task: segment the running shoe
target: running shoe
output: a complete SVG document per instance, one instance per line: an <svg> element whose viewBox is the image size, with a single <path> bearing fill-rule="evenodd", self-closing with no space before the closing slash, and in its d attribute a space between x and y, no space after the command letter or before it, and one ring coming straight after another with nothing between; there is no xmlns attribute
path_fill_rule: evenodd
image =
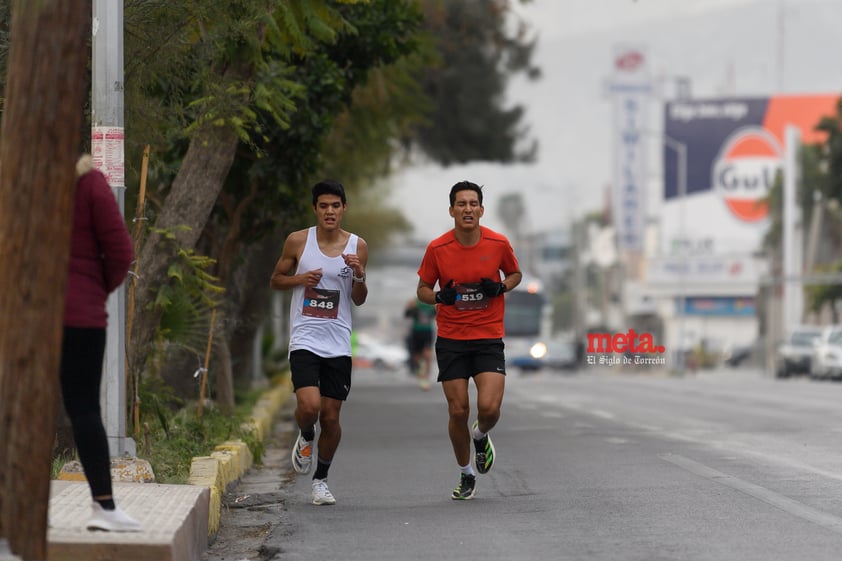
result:
<svg viewBox="0 0 842 561"><path fill-rule="evenodd" d="M454 500L470 500L476 495L476 476L462 473L459 484L453 491L451 497Z"/></svg>
<svg viewBox="0 0 842 561"><path fill-rule="evenodd" d="M474 439L475 453L475 462L477 471L481 474L486 474L492 469L495 459L495 449L489 435L487 433L484 438L479 440ZM478 421L474 421L472 428L474 431L478 425Z"/></svg>
<svg viewBox="0 0 842 561"><path fill-rule="evenodd" d="M114 532L140 532L142 529L140 522L135 519L118 507L112 510L105 510L99 503L95 502L92 505L92 515L86 526L87 530L94 531L96 530Z"/></svg>
<svg viewBox="0 0 842 561"><path fill-rule="evenodd" d="M294 470L300 474L306 474L310 471L312 463L312 442L305 441L300 432L293 446L291 454L291 462Z"/></svg>
<svg viewBox="0 0 842 561"><path fill-rule="evenodd" d="M313 479L312 484L312 504L317 505L333 505L337 502L328 487L326 479Z"/></svg>

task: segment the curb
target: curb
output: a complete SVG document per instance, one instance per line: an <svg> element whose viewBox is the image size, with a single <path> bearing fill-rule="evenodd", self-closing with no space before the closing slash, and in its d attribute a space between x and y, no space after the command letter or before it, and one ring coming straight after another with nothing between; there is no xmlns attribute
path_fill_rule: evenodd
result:
<svg viewBox="0 0 842 561"><path fill-rule="evenodd" d="M217 446L209 456L196 457L192 459L187 484L207 487L210 491L208 530L208 538L212 539L218 532L221 518L222 496L230 484L236 482L252 467L254 459L247 445L240 440L225 442ZM289 375L284 375L276 385L265 392L253 407L250 420L244 424L244 428L252 429L260 441L264 443L271 432L273 420L292 393Z"/></svg>
<svg viewBox="0 0 842 561"><path fill-rule="evenodd" d="M154 483L155 479L151 465L148 461L140 458L132 457L124 457L122 458L111 458L110 469L113 482L123 482ZM64 464L56 479L62 481L79 481L83 482L87 481L81 462L74 460Z"/></svg>

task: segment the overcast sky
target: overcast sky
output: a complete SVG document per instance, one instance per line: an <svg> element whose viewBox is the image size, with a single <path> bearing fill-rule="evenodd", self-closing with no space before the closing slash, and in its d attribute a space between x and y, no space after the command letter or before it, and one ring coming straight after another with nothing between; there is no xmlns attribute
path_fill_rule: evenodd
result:
<svg viewBox="0 0 842 561"><path fill-rule="evenodd" d="M540 143L539 160L533 164L503 165L482 163L444 168L420 163L389 178L392 191L390 202L405 213L415 227L415 237L425 241L454 226L447 212L449 186L465 178L485 185L486 201L485 225L508 233L497 215L499 197L520 191L526 203L529 228L533 231L548 230L601 207L611 176L612 110L603 87L612 70L613 50L617 44L638 44L646 50L651 75L660 93L650 101L649 121L653 134L650 145L649 213L657 213L660 200L660 149L655 133L661 129L662 102L673 95L674 77L688 77L695 98L768 96L777 93L842 93L842 58L838 54L838 22L842 21L842 0L536 0L517 9L533 26L540 40L533 61L543 69L543 79L529 83L521 79L510 82L510 100L527 106L526 123Z"/></svg>

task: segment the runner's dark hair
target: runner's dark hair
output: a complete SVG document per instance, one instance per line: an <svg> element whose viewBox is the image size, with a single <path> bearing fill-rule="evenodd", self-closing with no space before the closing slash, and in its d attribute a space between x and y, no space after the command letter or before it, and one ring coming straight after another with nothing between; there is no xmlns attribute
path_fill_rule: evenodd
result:
<svg viewBox="0 0 842 561"><path fill-rule="evenodd" d="M339 196L343 205L347 203L345 191L343 185L337 181L329 179L325 179L315 184L312 188L312 203L315 207L319 196L327 194Z"/></svg>
<svg viewBox="0 0 842 561"><path fill-rule="evenodd" d="M467 190L475 191L478 195L478 200L481 207L483 203L483 194L482 189L483 187L469 181L460 181L452 186L449 197L451 208L455 205L456 192Z"/></svg>

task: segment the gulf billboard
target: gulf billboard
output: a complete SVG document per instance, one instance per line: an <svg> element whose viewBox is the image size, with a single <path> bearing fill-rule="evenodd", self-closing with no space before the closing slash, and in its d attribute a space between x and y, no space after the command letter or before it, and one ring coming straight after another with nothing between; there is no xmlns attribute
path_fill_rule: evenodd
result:
<svg viewBox="0 0 842 561"><path fill-rule="evenodd" d="M664 111L664 134L667 138L664 147L664 201L662 217L662 254L675 254L704 248L703 253L712 254L756 252L768 227L769 210L765 200L782 166L785 151L784 130L789 125L799 127L804 145L817 142L823 138L815 129L822 117L834 114L839 94L783 96L687 100L666 103ZM677 145L686 149L686 174L682 179ZM683 182L686 195L682 202L679 191Z"/></svg>

